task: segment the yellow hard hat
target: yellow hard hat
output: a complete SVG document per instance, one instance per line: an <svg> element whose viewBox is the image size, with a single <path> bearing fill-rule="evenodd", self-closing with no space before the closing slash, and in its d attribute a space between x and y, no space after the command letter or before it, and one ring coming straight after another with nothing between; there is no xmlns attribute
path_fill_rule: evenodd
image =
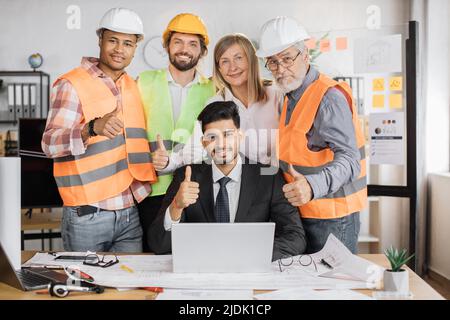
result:
<svg viewBox="0 0 450 320"><path fill-rule="evenodd" d="M166 29L163 34L163 40L165 44L170 33L171 32L176 32L201 35L204 39L206 46L209 42L209 38L207 32L206 27L204 23L200 17L196 15L188 13L182 13L174 17L169 23Z"/></svg>

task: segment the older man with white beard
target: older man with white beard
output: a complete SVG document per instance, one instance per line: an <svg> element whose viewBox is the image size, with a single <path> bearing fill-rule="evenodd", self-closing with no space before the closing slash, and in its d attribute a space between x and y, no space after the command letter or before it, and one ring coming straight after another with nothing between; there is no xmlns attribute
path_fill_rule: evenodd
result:
<svg viewBox="0 0 450 320"><path fill-rule="evenodd" d="M346 245L353 253L357 253L357 242L360 226L359 213L367 203L367 192L364 145L365 139L359 126L359 122L351 91L346 83L339 83L322 74L310 64L309 53L304 41L309 39L307 32L295 19L287 17L278 17L265 23L261 30L260 47L256 54L266 59L266 66L272 73L280 90L286 95L280 119L279 134L279 154L280 166L288 183L283 188L285 196L293 206L297 206L306 232L307 240L307 252L312 253L321 250L331 232Z"/></svg>

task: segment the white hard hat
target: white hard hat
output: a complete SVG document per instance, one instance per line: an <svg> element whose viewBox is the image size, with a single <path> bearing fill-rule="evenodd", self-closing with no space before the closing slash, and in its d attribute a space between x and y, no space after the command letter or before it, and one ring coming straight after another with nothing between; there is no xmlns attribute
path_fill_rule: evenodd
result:
<svg viewBox="0 0 450 320"><path fill-rule="evenodd" d="M113 8L108 10L100 21L98 29L96 31L97 35L100 37L102 29L106 29L117 32L129 34L136 34L138 37L138 41L142 40L144 36L143 25L142 21L138 15L133 11L129 9L125 8Z"/></svg>
<svg viewBox="0 0 450 320"><path fill-rule="evenodd" d="M258 57L268 57L276 54L288 48L297 42L309 39L310 37L304 27L299 24L295 19L284 16L280 16L268 21L262 26L261 31L259 45L259 50L255 51Z"/></svg>

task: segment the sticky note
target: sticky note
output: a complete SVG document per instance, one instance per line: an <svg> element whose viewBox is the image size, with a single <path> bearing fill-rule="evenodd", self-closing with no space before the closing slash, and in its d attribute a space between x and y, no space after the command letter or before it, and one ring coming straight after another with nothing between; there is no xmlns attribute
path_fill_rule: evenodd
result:
<svg viewBox="0 0 450 320"><path fill-rule="evenodd" d="M336 40L336 50L346 50L348 46L347 43L347 37L337 37Z"/></svg>
<svg viewBox="0 0 450 320"><path fill-rule="evenodd" d="M385 96L386 95L382 95L374 94L372 104L373 108L384 108Z"/></svg>
<svg viewBox="0 0 450 320"><path fill-rule="evenodd" d="M397 77L391 77L389 81L389 89L392 91L402 91L402 86L403 80L401 76Z"/></svg>
<svg viewBox="0 0 450 320"><path fill-rule="evenodd" d="M324 39L320 41L320 51L323 52L329 52L331 48L330 40L328 39Z"/></svg>
<svg viewBox="0 0 450 320"><path fill-rule="evenodd" d="M311 38L305 41L306 48L307 47L309 49L315 49L316 45L316 41L315 38Z"/></svg>
<svg viewBox="0 0 450 320"><path fill-rule="evenodd" d="M373 79L373 91L384 91L385 89L384 80L385 82L384 78L375 78L377 79Z"/></svg>
<svg viewBox="0 0 450 320"><path fill-rule="evenodd" d="M389 104L390 108L394 108L396 109L398 108L402 108L402 95L400 94L393 94L389 95Z"/></svg>

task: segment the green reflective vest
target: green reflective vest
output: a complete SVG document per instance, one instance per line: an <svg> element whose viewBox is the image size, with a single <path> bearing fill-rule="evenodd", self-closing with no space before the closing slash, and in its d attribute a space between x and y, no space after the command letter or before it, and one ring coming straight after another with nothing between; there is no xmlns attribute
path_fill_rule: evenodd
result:
<svg viewBox="0 0 450 320"><path fill-rule="evenodd" d="M146 118L147 134L150 145L150 149L152 152L156 150L156 137L159 133L164 141L165 148L170 152L177 144L185 144L192 134L196 119L205 106L206 101L215 94L215 88L213 82L207 78L201 77L199 82L195 84L189 89L187 97L182 106L178 120L175 122L173 118L172 104L167 77L167 69L146 71L140 74L138 80L138 87L140 91ZM158 175L158 182L152 185L152 192L150 196L164 195L172 180L173 174Z"/></svg>

